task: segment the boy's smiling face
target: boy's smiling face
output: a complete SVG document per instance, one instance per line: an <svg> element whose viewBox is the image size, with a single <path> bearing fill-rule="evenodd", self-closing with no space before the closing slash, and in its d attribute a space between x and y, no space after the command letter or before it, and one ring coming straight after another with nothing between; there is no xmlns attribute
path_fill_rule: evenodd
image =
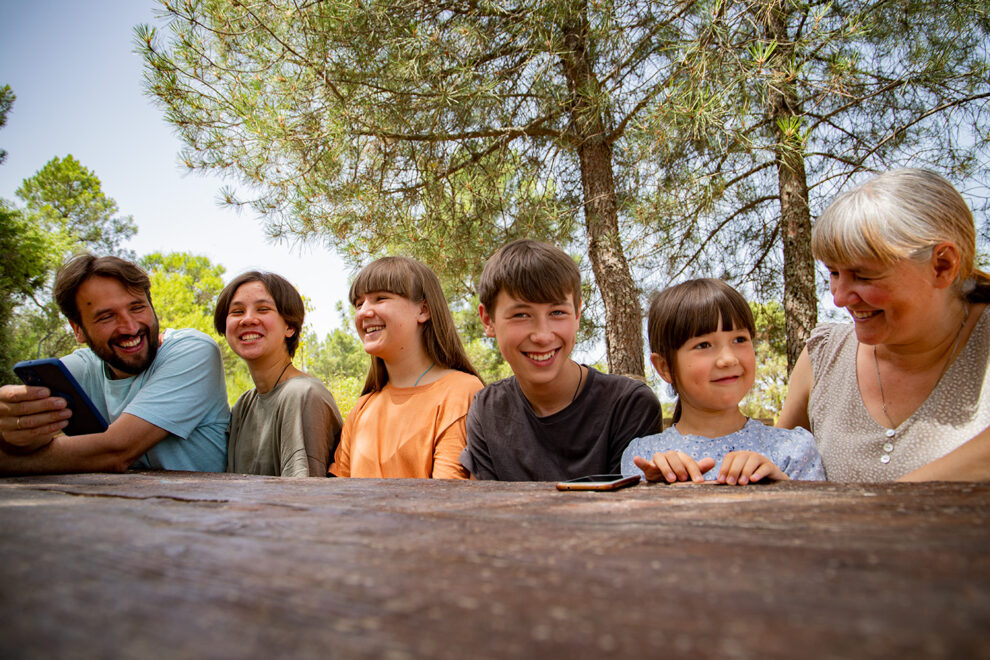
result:
<svg viewBox="0 0 990 660"><path fill-rule="evenodd" d="M504 358L509 364L524 390L528 388L552 388L556 384L570 383L566 377L561 377L570 361L569 357L574 346L580 318L580 301L575 302L571 294L563 301L552 303L536 303L518 299L501 290L496 299L493 312L489 312L484 305L478 307L487 337L494 337Z"/></svg>

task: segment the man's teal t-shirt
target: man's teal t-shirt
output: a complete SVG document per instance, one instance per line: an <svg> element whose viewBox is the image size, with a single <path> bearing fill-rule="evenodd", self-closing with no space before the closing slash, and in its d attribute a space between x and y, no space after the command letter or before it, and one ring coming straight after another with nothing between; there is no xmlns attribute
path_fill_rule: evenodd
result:
<svg viewBox="0 0 990 660"><path fill-rule="evenodd" d="M170 434L144 454L132 468L224 472L226 465L226 430L230 417L220 351L215 341L203 333L193 329L167 330L154 361L144 372L130 378L114 380L109 378L106 364L88 348L80 349L61 359L92 400L96 407L111 424L123 413L131 414L165 430Z"/></svg>

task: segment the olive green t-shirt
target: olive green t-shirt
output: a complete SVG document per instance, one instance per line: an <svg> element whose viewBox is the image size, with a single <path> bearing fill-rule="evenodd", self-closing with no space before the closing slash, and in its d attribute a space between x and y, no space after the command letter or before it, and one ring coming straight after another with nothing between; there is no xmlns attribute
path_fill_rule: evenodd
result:
<svg viewBox="0 0 990 660"><path fill-rule="evenodd" d="M313 476L326 477L328 464L339 439L342 422L340 413L331 394L317 378L304 374L281 383L263 395L254 388L241 396L231 411L231 421L228 433L227 472L276 476Z"/></svg>

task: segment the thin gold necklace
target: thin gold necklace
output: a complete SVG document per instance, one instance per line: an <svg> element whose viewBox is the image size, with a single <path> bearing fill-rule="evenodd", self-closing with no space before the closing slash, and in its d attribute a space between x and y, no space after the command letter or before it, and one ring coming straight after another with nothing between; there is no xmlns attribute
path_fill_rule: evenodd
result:
<svg viewBox="0 0 990 660"><path fill-rule="evenodd" d="M886 440L882 447L884 453L880 457L880 462L885 465L889 463L894 446L893 441L896 434L896 427L888 413L879 366L879 362L877 354L877 345L873 345L873 353L876 375L880 392L882 409L889 426L885 432ZM937 379L929 392L929 397L938 385L948 369L961 339L961 333L966 324L969 314L969 306L964 303L964 316L957 331L954 342L947 356Z"/></svg>

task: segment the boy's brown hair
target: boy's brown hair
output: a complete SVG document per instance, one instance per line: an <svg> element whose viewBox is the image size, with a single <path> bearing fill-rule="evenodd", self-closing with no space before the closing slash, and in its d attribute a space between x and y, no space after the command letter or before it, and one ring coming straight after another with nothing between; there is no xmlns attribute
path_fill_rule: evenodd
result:
<svg viewBox="0 0 990 660"><path fill-rule="evenodd" d="M509 243L498 250L485 264L478 287L479 299L489 314L493 313L498 294L502 291L515 298L535 303L554 303L565 301L570 294L576 309L580 303L581 283L580 273L573 259L560 249L549 244L527 239L520 239Z"/></svg>

